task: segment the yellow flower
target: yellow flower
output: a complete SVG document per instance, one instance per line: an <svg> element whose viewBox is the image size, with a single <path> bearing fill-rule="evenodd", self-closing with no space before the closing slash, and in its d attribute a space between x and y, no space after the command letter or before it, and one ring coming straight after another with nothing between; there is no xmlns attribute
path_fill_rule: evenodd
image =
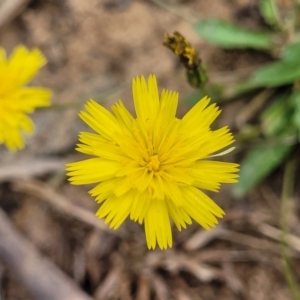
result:
<svg viewBox="0 0 300 300"><path fill-rule="evenodd" d="M26 84L36 75L38 71L46 62L45 58L38 49L29 50L23 46L17 46L14 50L10 57L7 58L5 50L0 47L0 143L4 143L10 151L15 151L24 147L24 141L22 136L22 132L29 134L33 132L34 126L32 120L25 114L33 112L36 107L49 106L50 102L51 92L47 89L36 87L25 87Z"/></svg>
<svg viewBox="0 0 300 300"><path fill-rule="evenodd" d="M170 219L172 219L179 230L192 223L192 219L208 230L219 222L215 218L224 216L224 211L209 198L201 189L218 192L221 183L232 183L237 182L238 164L216 161L211 160L211 155L233 143L233 137L226 126L217 130L211 130L210 125L221 112L215 104L209 105L210 100L206 97L202 98L182 119L175 118L178 102L178 93L165 90L159 95L155 76L149 76L148 85L143 77L138 77L133 80L133 96L135 109L137 117L132 116L121 101L112 106L112 113L91 99L85 106L86 110L80 113L81 119L97 132L95 133L80 132L77 151L94 156L94 158L67 164L67 174L71 183L75 185L98 183L90 192L101 206L95 216L105 218L105 222L110 224L110 228L117 229L127 217L134 221L144 224L148 249L155 248L157 243L162 250L172 246L172 237Z"/></svg>

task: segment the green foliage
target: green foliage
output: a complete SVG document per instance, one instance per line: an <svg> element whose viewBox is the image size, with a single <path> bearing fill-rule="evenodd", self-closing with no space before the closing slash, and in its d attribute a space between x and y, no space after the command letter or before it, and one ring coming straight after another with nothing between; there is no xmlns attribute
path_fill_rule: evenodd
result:
<svg viewBox="0 0 300 300"><path fill-rule="evenodd" d="M241 163L240 178L239 182L234 186L234 194L238 197L243 196L253 188L275 169L288 155L293 150L293 145L296 141L296 130L293 125L291 114L293 113L292 100L291 96L288 93L274 98L270 105L265 110L262 114L260 120L261 128L261 132L266 138L264 144L252 148Z"/></svg>
<svg viewBox="0 0 300 300"><path fill-rule="evenodd" d="M200 21L193 25L197 33L203 38L221 47L226 48L241 48L266 49L270 49L272 45L271 41L272 35L269 33L250 31L228 23L224 21L218 20L209 19L209 20Z"/></svg>
<svg viewBox="0 0 300 300"><path fill-rule="evenodd" d="M292 103L294 107L294 111L292 115L292 120L295 127L297 128L298 132L298 138L300 141L300 91L296 91L292 96Z"/></svg>
<svg viewBox="0 0 300 300"><path fill-rule="evenodd" d="M266 23L276 28L277 26L278 28L278 12L277 8L274 4L273 0L261 0L259 3L259 7L260 13L264 19Z"/></svg>
<svg viewBox="0 0 300 300"><path fill-rule="evenodd" d="M292 128L291 116L293 112L293 108L291 105L291 100L290 95L287 94L279 96L278 98L273 99L272 103L265 109L261 116L261 131L265 136L270 137L275 137L279 135L287 129L285 128Z"/></svg>
<svg viewBox="0 0 300 300"><path fill-rule="evenodd" d="M251 77L250 82L258 86L273 87L279 86L292 83L296 80L300 79L300 40L284 48L284 50L281 59L276 62L272 63L267 66L263 67L253 74L252 79Z"/></svg>
<svg viewBox="0 0 300 300"><path fill-rule="evenodd" d="M300 78L300 68L296 66L293 62L280 61L269 65L257 71L250 80L254 84L258 86L273 87L289 84L296 80Z"/></svg>
<svg viewBox="0 0 300 300"><path fill-rule="evenodd" d="M266 145L258 146L253 149L249 151L245 159L241 162L241 166L239 182L233 187L233 192L236 197L241 197L248 193L252 189L259 183L277 167L288 155L292 149L292 145Z"/></svg>
<svg viewBox="0 0 300 300"><path fill-rule="evenodd" d="M300 59L300 40L297 40L297 41L286 46L286 47L283 51L282 56L282 60L286 61L287 62L292 62L299 63ZM297 67L295 64L294 67Z"/></svg>
<svg viewBox="0 0 300 300"><path fill-rule="evenodd" d="M271 27L268 32L251 31L223 21L211 19L201 21L194 24L195 31L203 38L223 48L245 49L250 48L267 52L272 56L276 55L276 60L269 63L259 68L246 80L236 81L229 85L211 82L207 85L208 93L216 103L225 103L229 101L239 99L241 94L245 94L250 101L257 101L257 94L268 95L263 100L267 105L260 106L260 111L253 121L252 127L257 129L254 136L247 137L244 132L249 125L244 126L237 136L247 141L248 149L241 164L240 179L238 184L234 188L234 194L240 197L245 195L282 163L290 154L300 140L300 34L295 22L290 18L281 18L282 13L274 0L259 0L259 13ZM187 98L187 104L193 104L201 97L203 92L196 91ZM298 13L294 11L293 15L300 15L300 6L291 6L294 10L298 8ZM268 93L262 92L271 88Z"/></svg>

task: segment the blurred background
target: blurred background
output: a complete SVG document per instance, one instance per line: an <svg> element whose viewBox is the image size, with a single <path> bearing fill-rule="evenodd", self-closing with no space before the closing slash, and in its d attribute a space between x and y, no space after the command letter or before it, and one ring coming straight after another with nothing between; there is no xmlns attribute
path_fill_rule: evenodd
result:
<svg viewBox="0 0 300 300"><path fill-rule="evenodd" d="M149 300L159 299L198 300L226 299L258 300L274 299L278 300L299 299L300 251L299 193L299 157L300 101L299 92L300 66L298 21L300 15L298 1L286 0L275 1L243 0L64 0L0 0L0 44L9 54L16 45L23 44L30 48L39 47L49 61L31 84L53 89L52 108L41 109L32 115L36 128L35 133L26 139L26 149L10 154L4 147L0 147L0 206L15 229L44 256L66 275L72 283L92 299ZM88 194L89 186L71 186L67 181L64 169L65 163L86 158L74 151L79 131L88 130L78 116L86 100L92 98L108 108L120 98L133 113L131 81L134 76L156 74L160 90L164 88L178 91L180 96L179 118L204 94L203 90L190 86L186 78L186 70L177 57L163 45L164 35L179 31L196 50L207 70L209 78L206 91L222 108L222 113L217 122L217 127L228 125L236 136L236 150L223 160L242 163L241 182L233 188L227 185L222 186L220 193L209 195L225 210L226 215L215 229L208 232L194 224L181 232L173 231L174 247L168 250L147 251L143 228L129 220L116 232L109 230L103 222L92 217L98 206ZM20 274L13 263L3 260L0 253L0 296L0 300L34 300L32 289L39 288L43 299L76 299L72 297L57 298L54 286L52 295L37 279L30 283L30 272ZM30 268L38 269L39 265L30 264ZM25 240L19 239L20 248Z"/></svg>

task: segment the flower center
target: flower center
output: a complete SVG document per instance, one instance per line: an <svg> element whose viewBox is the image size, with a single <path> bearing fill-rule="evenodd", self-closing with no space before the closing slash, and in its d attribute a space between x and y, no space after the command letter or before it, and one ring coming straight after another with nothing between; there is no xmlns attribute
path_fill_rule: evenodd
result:
<svg viewBox="0 0 300 300"><path fill-rule="evenodd" d="M148 161L147 166L149 171L155 171L155 172L159 170L160 164L160 162L158 158L158 155L152 155L154 156L150 156L149 163Z"/></svg>

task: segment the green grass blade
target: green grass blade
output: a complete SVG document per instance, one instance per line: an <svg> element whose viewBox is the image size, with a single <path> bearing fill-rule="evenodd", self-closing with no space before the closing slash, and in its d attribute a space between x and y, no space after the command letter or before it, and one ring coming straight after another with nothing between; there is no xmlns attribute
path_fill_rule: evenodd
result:
<svg viewBox="0 0 300 300"><path fill-rule="evenodd" d="M264 19L265 21L265 22L274 27L278 27L279 24L278 19L278 11L276 6L274 2L274 0L260 0L259 5L259 9L260 13Z"/></svg>
<svg viewBox="0 0 300 300"><path fill-rule="evenodd" d="M290 61L283 61L283 60L271 64L258 70L250 79L249 81L254 84L258 86L273 87L280 86L294 82L296 80L300 79L300 62ZM300 54L299 59L300 61Z"/></svg>
<svg viewBox="0 0 300 300"><path fill-rule="evenodd" d="M239 198L244 196L252 189L258 184L278 166L291 151L294 147L291 145L287 145L284 144L280 145L268 145L258 146L253 149L249 151L245 159L241 162L241 166L239 182L233 186L233 193L235 197Z"/></svg>
<svg viewBox="0 0 300 300"><path fill-rule="evenodd" d="M243 48L264 49L266 50L271 49L272 44L271 41L271 34L267 33L251 31L244 29L220 20L209 19L207 20L201 21L194 24L194 27L197 33L203 38L215 44L224 48Z"/></svg>

